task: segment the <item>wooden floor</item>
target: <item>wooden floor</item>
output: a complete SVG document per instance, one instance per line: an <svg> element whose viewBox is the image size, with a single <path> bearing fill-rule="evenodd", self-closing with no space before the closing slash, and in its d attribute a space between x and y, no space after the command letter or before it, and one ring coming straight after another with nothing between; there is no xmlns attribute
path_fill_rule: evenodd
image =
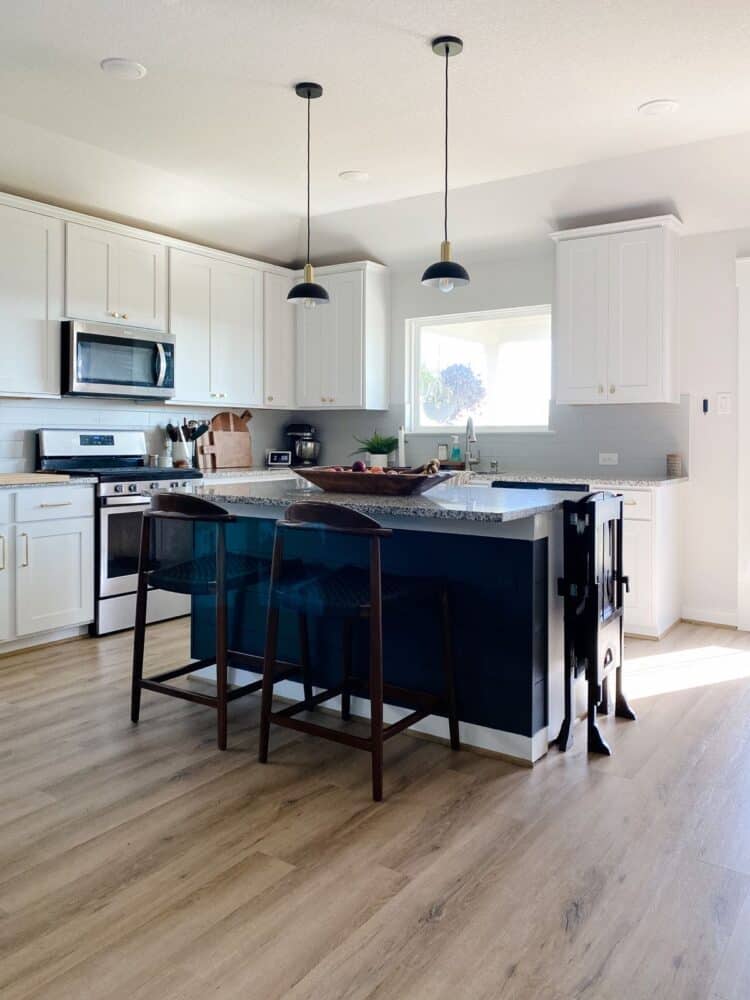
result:
<svg viewBox="0 0 750 1000"><path fill-rule="evenodd" d="M627 685L640 716L638 723L604 722L615 756L586 759L580 727L572 753L550 753L533 771L405 735L387 744L385 802L371 803L367 756L336 745L275 730L269 766L256 764L258 699L232 706L229 752L215 750L212 711L145 692L140 726L129 723L128 685L130 634L64 644L0 659L0 994L4 999L129 1000L384 998L474 1000L623 1000L747 1000L750 996L750 636L683 624L661 643L631 641ZM184 621L150 628L146 652L152 669L179 662L187 647Z"/></svg>

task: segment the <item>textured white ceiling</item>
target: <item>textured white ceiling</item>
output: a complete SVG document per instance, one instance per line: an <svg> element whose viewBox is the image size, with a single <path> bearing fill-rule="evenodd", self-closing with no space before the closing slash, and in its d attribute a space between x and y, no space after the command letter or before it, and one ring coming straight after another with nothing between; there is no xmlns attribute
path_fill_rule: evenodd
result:
<svg viewBox="0 0 750 1000"><path fill-rule="evenodd" d="M448 31L464 36L465 53L452 63L452 186L460 187L750 130L750 6L745 2L688 3L683 0L523 0L377 0L98 0L5 0L0 38L0 113L183 178L186 184L292 216L304 210L304 104L292 94L292 83L306 77L322 82L327 93L314 107L314 212L326 213L438 191L441 183L441 65L428 48L431 36ZM137 84L104 77L97 64L107 56L131 57L146 64L150 74ZM642 118L634 110L643 100L665 96L680 99L681 112L665 119ZM351 167L369 170L369 184L344 184L336 174Z"/></svg>

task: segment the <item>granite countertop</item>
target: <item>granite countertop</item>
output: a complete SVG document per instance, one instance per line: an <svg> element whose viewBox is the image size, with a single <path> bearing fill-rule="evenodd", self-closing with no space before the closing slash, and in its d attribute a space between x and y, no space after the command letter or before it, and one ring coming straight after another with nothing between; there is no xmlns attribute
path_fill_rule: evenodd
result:
<svg viewBox="0 0 750 1000"><path fill-rule="evenodd" d="M280 509L293 503L314 500L318 502L337 503L372 515L408 518L442 519L479 522L505 522L517 520L558 509L564 499L579 495L546 490L526 491L507 489L478 490L471 487L442 484L425 494L407 497L400 497L324 492L298 479L293 483L286 481L245 483L223 486L219 484L196 485L194 493L222 504L243 504Z"/></svg>
<svg viewBox="0 0 750 1000"><path fill-rule="evenodd" d="M594 483L609 486L625 488L647 488L670 484L683 483L688 481L688 476L677 477L659 476L635 478L626 478L597 474L585 476L572 476L565 474L556 474L514 471L502 469L495 473L479 472L471 472L472 481L492 482L496 480L512 481L521 483L532 482L564 482L573 485L586 485Z"/></svg>
<svg viewBox="0 0 750 1000"><path fill-rule="evenodd" d="M68 479L62 478L57 481L48 481L17 483L15 484L0 481L0 490L19 490L45 488L92 486L98 482L98 479L91 477L72 477Z"/></svg>

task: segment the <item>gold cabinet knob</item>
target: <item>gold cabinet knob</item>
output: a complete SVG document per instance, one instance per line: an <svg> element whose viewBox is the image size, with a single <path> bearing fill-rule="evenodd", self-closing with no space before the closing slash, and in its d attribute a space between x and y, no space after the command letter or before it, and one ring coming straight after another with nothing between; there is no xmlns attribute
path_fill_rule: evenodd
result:
<svg viewBox="0 0 750 1000"><path fill-rule="evenodd" d="M120 314L116 311L111 311L110 310L109 315L114 318L120 318Z"/></svg>
<svg viewBox="0 0 750 1000"><path fill-rule="evenodd" d="M599 394L603 394L604 392L604 386L601 384L599 384L598 387L598 392Z"/></svg>
<svg viewBox="0 0 750 1000"><path fill-rule="evenodd" d="M128 319L128 315L126 313L122 313L121 319L122 318L126 320Z"/></svg>
<svg viewBox="0 0 750 1000"><path fill-rule="evenodd" d="M613 384L611 384L609 388L609 390L610 394L614 394L616 391L616 386Z"/></svg>
<svg viewBox="0 0 750 1000"><path fill-rule="evenodd" d="M321 396L321 402L325 403L327 401L326 398L327 397Z"/></svg>
<svg viewBox="0 0 750 1000"><path fill-rule="evenodd" d="M267 398L268 401L271 402L272 402L274 397L271 395L270 394Z"/></svg>

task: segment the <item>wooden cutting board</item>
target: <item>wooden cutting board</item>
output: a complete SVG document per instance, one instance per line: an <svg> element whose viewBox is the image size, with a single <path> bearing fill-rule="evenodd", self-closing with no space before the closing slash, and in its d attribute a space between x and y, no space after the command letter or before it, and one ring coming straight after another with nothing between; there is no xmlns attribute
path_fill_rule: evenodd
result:
<svg viewBox="0 0 750 1000"><path fill-rule="evenodd" d="M252 415L249 410L245 410L240 416L230 411L225 411L215 415L212 419L210 425L211 429L217 431L230 431L235 432L246 431L250 419L252 419Z"/></svg>
<svg viewBox="0 0 750 1000"><path fill-rule="evenodd" d="M249 432L245 429L240 431L229 431L211 430L198 441L198 457L200 467L205 471L229 468L248 468L252 466L252 444Z"/></svg>
<svg viewBox="0 0 750 1000"><path fill-rule="evenodd" d="M42 473L0 473L0 484L6 486L37 485L47 483L57 483L70 480L70 476L66 474Z"/></svg>

